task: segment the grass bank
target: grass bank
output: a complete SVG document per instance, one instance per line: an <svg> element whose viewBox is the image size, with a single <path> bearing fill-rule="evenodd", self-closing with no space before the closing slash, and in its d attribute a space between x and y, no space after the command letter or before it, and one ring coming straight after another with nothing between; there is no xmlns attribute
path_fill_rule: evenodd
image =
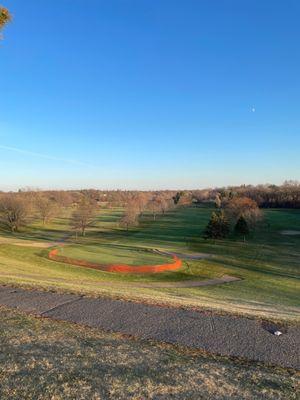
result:
<svg viewBox="0 0 300 400"><path fill-rule="evenodd" d="M37 399L111 399L118 400L127 399L137 400L144 399L228 399L245 400L262 399L291 400L296 399L300 383L298 375L292 371L267 367L254 363L246 363L221 357L213 357L199 352L173 346L131 339L115 334L104 333L100 331L66 323L34 318L21 313L0 307L0 348L5 349L0 358L0 400Z"/></svg>

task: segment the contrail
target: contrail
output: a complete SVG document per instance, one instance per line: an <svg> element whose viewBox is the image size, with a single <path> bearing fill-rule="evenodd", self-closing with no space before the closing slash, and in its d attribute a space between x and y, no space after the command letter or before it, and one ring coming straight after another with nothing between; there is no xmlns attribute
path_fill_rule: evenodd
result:
<svg viewBox="0 0 300 400"><path fill-rule="evenodd" d="M41 153L32 152L24 149L2 145L0 145L0 149L11 151L30 156L35 157L42 158L55 161L59 161L77 165L89 167L96 168L98 167L80 161L69 159L61 158Z"/></svg>

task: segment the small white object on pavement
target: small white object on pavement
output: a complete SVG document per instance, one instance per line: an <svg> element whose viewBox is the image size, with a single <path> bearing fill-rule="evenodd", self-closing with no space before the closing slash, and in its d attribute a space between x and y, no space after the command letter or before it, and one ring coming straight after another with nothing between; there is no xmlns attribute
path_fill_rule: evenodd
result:
<svg viewBox="0 0 300 400"><path fill-rule="evenodd" d="M274 335L278 336L282 335L282 332L280 331L276 331L275 330Z"/></svg>

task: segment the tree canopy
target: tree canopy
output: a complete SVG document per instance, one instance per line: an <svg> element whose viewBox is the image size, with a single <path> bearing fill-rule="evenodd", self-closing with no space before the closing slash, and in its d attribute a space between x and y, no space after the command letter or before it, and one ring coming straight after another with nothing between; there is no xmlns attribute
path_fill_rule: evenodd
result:
<svg viewBox="0 0 300 400"><path fill-rule="evenodd" d="M206 228L204 232L204 236L205 238L220 239L227 237L230 231L230 229L228 221L224 212L222 211L218 211L220 212L213 212Z"/></svg>
<svg viewBox="0 0 300 400"><path fill-rule="evenodd" d="M245 241L245 236L249 234L249 229L248 224L245 218L244 218L242 214L237 221L236 225L235 226L234 230L237 235L243 235Z"/></svg>
<svg viewBox="0 0 300 400"><path fill-rule="evenodd" d="M0 31L4 28L6 24L10 22L12 19L10 12L5 8L1 6L0 7Z"/></svg>

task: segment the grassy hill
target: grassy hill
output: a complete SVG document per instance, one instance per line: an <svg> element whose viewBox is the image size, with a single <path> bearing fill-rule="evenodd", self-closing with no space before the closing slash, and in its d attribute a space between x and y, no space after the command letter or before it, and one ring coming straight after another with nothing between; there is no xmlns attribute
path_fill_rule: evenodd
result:
<svg viewBox="0 0 300 400"><path fill-rule="evenodd" d="M267 318L286 320L295 320L299 318L299 305L300 235L282 235L283 230L300 230L300 210L264 210L264 221L248 239L245 243L239 238L233 237L219 241L203 240L202 233L212 211L211 207L186 207L173 210L153 221L150 214L143 216L140 226L127 232L118 226L118 220L122 212L120 208L100 210L95 222L83 239L68 238L62 251L70 256L83 257L87 255L100 262L110 260L138 264L157 263L161 258L144 250L152 248L189 254L203 252L213 255L210 259L196 260L184 259L184 266L180 271L151 275L125 275L98 271L51 261L46 258L47 250L36 247L37 244L50 245L70 234L69 228L68 213L45 227L38 223L33 224L23 232L13 236L5 232L1 232L3 242L0 246L0 283L84 293L95 296L102 294L147 301L206 308L226 312L240 313ZM225 274L240 277L242 281L215 286L192 288L143 288L138 285L144 282L167 282L185 280L203 280L221 276Z"/></svg>

